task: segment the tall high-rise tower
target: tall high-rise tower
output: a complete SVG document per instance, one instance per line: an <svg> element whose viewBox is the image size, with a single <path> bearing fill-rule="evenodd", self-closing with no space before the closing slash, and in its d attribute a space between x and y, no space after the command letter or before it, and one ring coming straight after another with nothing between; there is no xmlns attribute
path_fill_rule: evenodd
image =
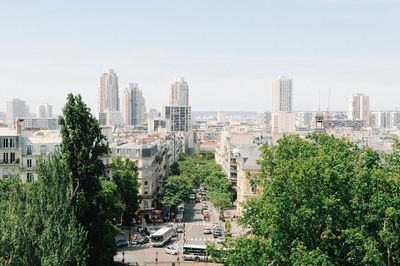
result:
<svg viewBox="0 0 400 266"><path fill-rule="evenodd" d="M278 79L277 79L273 81L272 92L272 112L283 112L292 113L293 111L293 80L288 78L285 76L279 76Z"/></svg>
<svg viewBox="0 0 400 266"><path fill-rule="evenodd" d="M113 69L108 69L108 71L102 74L100 78L99 99L99 112L103 112L107 109L117 111L119 111L119 101L118 82L118 78L116 74Z"/></svg>
<svg viewBox="0 0 400 266"><path fill-rule="evenodd" d="M184 81L184 78L180 78L175 80L171 87L170 100L170 105L177 106L188 106L189 104L189 93L188 86L187 82Z"/></svg>
<svg viewBox="0 0 400 266"><path fill-rule="evenodd" d="M134 83L130 83L128 87L124 89L123 93L122 102L122 115L124 123L130 125L136 125L144 121L145 114L146 110L145 105L145 101L141 91L138 87L138 84Z"/></svg>
<svg viewBox="0 0 400 266"><path fill-rule="evenodd" d="M14 99L7 101L6 123L11 126L15 121L16 123L17 118L26 118L29 112L29 107L25 103L25 101L18 99Z"/></svg>
<svg viewBox="0 0 400 266"><path fill-rule="evenodd" d="M52 116L52 105L46 104L39 104L37 110L37 117L40 118L51 118Z"/></svg>
<svg viewBox="0 0 400 266"><path fill-rule="evenodd" d="M370 106L369 96L367 96L364 94L360 93L356 93L351 96L348 97L348 103L347 114L348 120L363 120L364 122L364 126L369 126Z"/></svg>

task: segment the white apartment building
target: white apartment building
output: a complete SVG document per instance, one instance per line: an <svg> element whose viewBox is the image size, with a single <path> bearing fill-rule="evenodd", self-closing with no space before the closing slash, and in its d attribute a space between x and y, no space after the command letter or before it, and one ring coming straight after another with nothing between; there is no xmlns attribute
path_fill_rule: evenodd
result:
<svg viewBox="0 0 400 266"><path fill-rule="evenodd" d="M217 122L222 122L223 124L226 120L226 113L222 111L218 111L220 112L217 112Z"/></svg>
<svg viewBox="0 0 400 266"><path fill-rule="evenodd" d="M369 97L364 94L360 93L357 93L350 96L348 98L347 116L348 120L363 120L364 122L364 126L369 126L370 106L370 102Z"/></svg>
<svg viewBox="0 0 400 266"><path fill-rule="evenodd" d="M295 113L279 112L277 113L272 113L271 132L274 133L293 133L296 131L295 122Z"/></svg>
<svg viewBox="0 0 400 266"><path fill-rule="evenodd" d="M99 112L103 112L107 109L115 111L120 111L119 104L118 78L113 69L109 69L104 73L100 76L99 99Z"/></svg>
<svg viewBox="0 0 400 266"><path fill-rule="evenodd" d="M9 177L9 175L13 173L19 165L21 160L21 136L15 129L11 129L2 127L0 129L0 178L5 178Z"/></svg>
<svg viewBox="0 0 400 266"><path fill-rule="evenodd" d="M190 131L192 127L192 118L191 107L189 106L163 106L162 108L162 112L161 116L166 119L170 119L171 131Z"/></svg>
<svg viewBox="0 0 400 266"><path fill-rule="evenodd" d="M293 80L284 76L280 76L275 80L273 81L272 86L272 112L285 112L289 113L293 112Z"/></svg>
<svg viewBox="0 0 400 266"><path fill-rule="evenodd" d="M122 114L124 123L128 125L135 125L139 124L143 122L145 118L145 114L146 110L144 96L143 98L142 91L138 88L138 84L134 83L130 83L128 87L124 89L123 93L122 102Z"/></svg>
<svg viewBox="0 0 400 266"><path fill-rule="evenodd" d="M180 78L175 80L173 84L171 86L170 101L170 105L175 106L175 105L180 106L188 106L189 104L189 91L187 82L185 82L183 77Z"/></svg>
<svg viewBox="0 0 400 266"><path fill-rule="evenodd" d="M109 126L117 128L123 127L124 125L123 119L122 117L122 113L119 111L107 109L102 112L98 113L98 117L99 123L101 126Z"/></svg>
<svg viewBox="0 0 400 266"><path fill-rule="evenodd" d="M28 115L29 111L29 107L25 104L25 101L18 99L14 99L7 101L6 123L9 125L13 125L14 122L19 118L24 118Z"/></svg>
<svg viewBox="0 0 400 266"><path fill-rule="evenodd" d="M237 162L237 205L238 215L242 215L243 205L248 199L261 197L259 196L261 195L256 192L261 190L262 187L251 184L251 180L255 177L260 175L261 171L261 167L257 163L257 161L262 159L261 156L261 152L258 147L253 148L248 151L239 151Z"/></svg>
<svg viewBox="0 0 400 266"><path fill-rule="evenodd" d="M120 143L113 143L110 145L111 151L111 157L121 156L123 159L127 158L135 163L138 168L138 177L140 184L139 192L142 198L142 201L140 205L140 214L144 219L148 220L152 218L160 218L160 205L159 196L162 195L162 188L163 180L169 175L168 150L168 145L164 142L160 140L155 140L148 143L136 143L132 142ZM104 159L109 161L109 158Z"/></svg>

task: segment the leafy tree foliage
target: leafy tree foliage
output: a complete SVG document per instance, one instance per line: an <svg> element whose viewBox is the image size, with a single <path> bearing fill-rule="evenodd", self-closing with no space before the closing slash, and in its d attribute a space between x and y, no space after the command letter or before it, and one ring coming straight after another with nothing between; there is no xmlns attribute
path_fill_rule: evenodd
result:
<svg viewBox="0 0 400 266"><path fill-rule="evenodd" d="M135 212L138 208L140 199L139 192L138 172L134 162L128 159L122 160L120 156L116 156L118 157L113 158L112 162L113 176L112 181L116 184L118 193L118 198L125 204L123 215L122 223L129 223Z"/></svg>
<svg viewBox="0 0 400 266"><path fill-rule="evenodd" d="M0 203L0 231L2 232L0 240L0 265L85 265L88 252L86 241L86 231L77 221L71 201L74 196L71 180L64 161L60 158L59 154L51 155L45 160L39 160L37 166L38 180L30 184L22 184L19 176L6 180L1 180L1 187L7 186L8 190L1 192L3 197Z"/></svg>
<svg viewBox="0 0 400 266"><path fill-rule="evenodd" d="M180 175L181 173L179 165L177 162L174 162L170 167L170 174L173 175Z"/></svg>
<svg viewBox="0 0 400 266"><path fill-rule="evenodd" d="M243 217L239 221L249 230L247 234L234 240L229 241L221 255L226 265L279 265L392 265L400 263L400 182L399 178L400 160L399 146L396 144L394 153L389 155L381 154L369 148L360 148L355 144L335 138L331 135L308 135L308 140L303 140L296 136L285 136L279 141L277 146L266 146L262 147L261 176L256 180L263 188L259 199L248 200L244 207Z"/></svg>
<svg viewBox="0 0 400 266"><path fill-rule="evenodd" d="M116 233L113 224L112 216L106 213L114 208L107 205L101 193L102 187L100 179L104 174L104 166L99 157L108 153L109 149L101 132L97 119L91 115L90 110L82 100L81 95L75 96L69 94L67 98L67 102L63 110L63 115L59 120L62 138L61 148L63 159L65 160L72 179L73 189L77 194L72 203L76 209L78 221L85 229L88 233L89 256L88 263L94 265L102 265L109 264L113 261L113 257L116 252L115 242L111 240Z"/></svg>
<svg viewBox="0 0 400 266"><path fill-rule="evenodd" d="M188 199L192 189L192 186L189 179L185 176L180 175L182 176L172 176L168 177L164 185L164 196L163 200L165 206L173 207L178 205L183 199L184 201Z"/></svg>

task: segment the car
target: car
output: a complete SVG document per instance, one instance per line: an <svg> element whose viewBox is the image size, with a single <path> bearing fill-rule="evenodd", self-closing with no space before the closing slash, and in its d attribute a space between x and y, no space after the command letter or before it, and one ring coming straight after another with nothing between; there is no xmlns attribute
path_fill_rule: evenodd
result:
<svg viewBox="0 0 400 266"><path fill-rule="evenodd" d="M213 234L214 238L216 238L220 236L222 236L222 231L218 228L214 228L213 230Z"/></svg>
<svg viewBox="0 0 400 266"><path fill-rule="evenodd" d="M189 200L195 200L196 197L195 194L190 194L189 198L191 199Z"/></svg>
<svg viewBox="0 0 400 266"><path fill-rule="evenodd" d="M219 229L220 225L220 224L216 222L217 223L213 223L213 228L214 228L218 227Z"/></svg>
<svg viewBox="0 0 400 266"><path fill-rule="evenodd" d="M199 203L200 201L199 197L198 199L197 197L195 200L195 203Z"/></svg>
<svg viewBox="0 0 400 266"><path fill-rule="evenodd" d="M219 236L217 239L217 243L220 243L225 241L225 240L224 236Z"/></svg>
<svg viewBox="0 0 400 266"><path fill-rule="evenodd" d="M184 233L184 227L180 225L178 225L177 228L177 232L180 233Z"/></svg>
<svg viewBox="0 0 400 266"><path fill-rule="evenodd" d="M165 250L166 254L176 255L178 254L178 250L173 246L170 245L166 247Z"/></svg>
<svg viewBox="0 0 400 266"><path fill-rule="evenodd" d="M203 231L203 234L211 234L212 233L210 227L205 227Z"/></svg>
<svg viewBox="0 0 400 266"><path fill-rule="evenodd" d="M137 244L144 244L149 243L149 238L146 236L142 236L144 237L140 237L137 241Z"/></svg>
<svg viewBox="0 0 400 266"><path fill-rule="evenodd" d="M203 203L202 206L203 208L207 208L208 210L208 205L205 203Z"/></svg>
<svg viewBox="0 0 400 266"><path fill-rule="evenodd" d="M116 242L116 246L117 248L128 247L128 242L124 240L119 240Z"/></svg>
<svg viewBox="0 0 400 266"><path fill-rule="evenodd" d="M150 228L147 228L147 230L149 233L149 235L153 234L157 231L152 227L148 227Z"/></svg>
<svg viewBox="0 0 400 266"><path fill-rule="evenodd" d="M208 209L204 207L201 209L201 213L204 214L208 212Z"/></svg>

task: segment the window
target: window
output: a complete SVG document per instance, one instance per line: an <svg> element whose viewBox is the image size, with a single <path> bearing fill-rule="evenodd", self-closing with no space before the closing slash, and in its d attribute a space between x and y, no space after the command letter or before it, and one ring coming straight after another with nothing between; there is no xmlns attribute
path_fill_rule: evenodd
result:
<svg viewBox="0 0 400 266"><path fill-rule="evenodd" d="M130 155L131 151L132 150L128 149L126 151L127 155Z"/></svg>
<svg viewBox="0 0 400 266"><path fill-rule="evenodd" d="M14 163L15 161L15 153L10 153L10 163Z"/></svg>
<svg viewBox="0 0 400 266"><path fill-rule="evenodd" d="M15 143L13 138L10 138L9 141L9 146L10 148L14 148L15 147Z"/></svg>
<svg viewBox="0 0 400 266"><path fill-rule="evenodd" d="M33 173L27 173L27 182L32 182L33 180Z"/></svg>
<svg viewBox="0 0 400 266"><path fill-rule="evenodd" d="M149 176L149 171L147 170L146 169L143 173L145 177Z"/></svg>
<svg viewBox="0 0 400 266"><path fill-rule="evenodd" d="M8 140L9 139L5 138L3 140L3 148L8 148Z"/></svg>
<svg viewBox="0 0 400 266"><path fill-rule="evenodd" d="M145 190L144 195L148 195L148 191L146 191Z"/></svg>
<svg viewBox="0 0 400 266"><path fill-rule="evenodd" d="M148 207L148 201L144 201L143 204L144 209L147 209Z"/></svg>
<svg viewBox="0 0 400 266"><path fill-rule="evenodd" d="M4 163L8 163L8 153L3 153L3 161Z"/></svg>
<svg viewBox="0 0 400 266"><path fill-rule="evenodd" d="M47 151L47 146L45 145L41 145L40 148L40 154L42 155L46 155Z"/></svg>
<svg viewBox="0 0 400 266"><path fill-rule="evenodd" d="M26 155L32 155L32 146L28 145L27 147L26 145Z"/></svg>
<svg viewBox="0 0 400 266"><path fill-rule="evenodd" d="M117 149L116 153L118 154L116 155L120 155L121 149Z"/></svg>
<svg viewBox="0 0 400 266"><path fill-rule="evenodd" d="M146 187L148 185L148 181L145 181L144 184Z"/></svg>
<svg viewBox="0 0 400 266"><path fill-rule="evenodd" d="M27 159L26 163L27 161L27 168L31 168L32 166L32 159Z"/></svg>
<svg viewBox="0 0 400 266"><path fill-rule="evenodd" d="M54 147L55 152L56 151L60 151L61 150L61 146L58 144L57 143Z"/></svg>
<svg viewBox="0 0 400 266"><path fill-rule="evenodd" d="M7 178L9 173L9 169L7 168L3 168L3 178Z"/></svg>

